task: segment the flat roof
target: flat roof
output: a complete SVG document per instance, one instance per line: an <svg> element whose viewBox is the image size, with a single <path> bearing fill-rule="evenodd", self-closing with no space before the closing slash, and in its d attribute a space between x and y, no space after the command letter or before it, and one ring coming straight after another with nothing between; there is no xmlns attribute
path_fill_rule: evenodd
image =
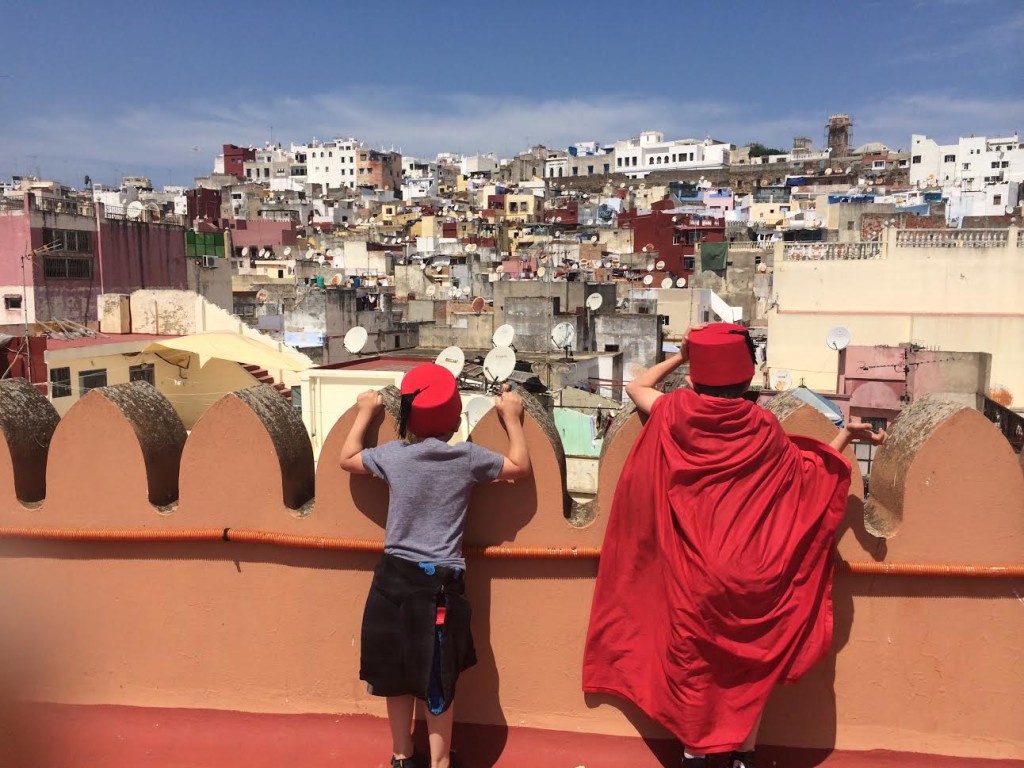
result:
<svg viewBox="0 0 1024 768"><path fill-rule="evenodd" d="M136 342L165 340L179 337L179 335L135 334L113 334L91 337L84 337L72 339L64 339L48 338L47 345L47 350L59 350Z"/></svg>

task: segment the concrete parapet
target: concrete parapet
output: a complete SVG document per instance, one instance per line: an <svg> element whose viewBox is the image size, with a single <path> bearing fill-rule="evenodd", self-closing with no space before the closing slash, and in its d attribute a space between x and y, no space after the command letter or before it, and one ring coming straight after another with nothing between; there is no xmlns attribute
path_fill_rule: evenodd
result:
<svg viewBox="0 0 1024 768"><path fill-rule="evenodd" d="M225 396L210 408L187 437L168 402L147 384L124 385L91 391L60 421L19 383L3 382L0 393L0 578L12 605L33 607L13 618L47 664L46 674L30 685L29 696L54 702L284 713L319 712L384 715L384 705L358 681L359 624L373 563L373 546L349 546L346 542L381 544L388 488L376 478L348 476L333 460L354 420L354 409L343 415L328 435L315 476L309 440L288 404L264 385ZM1024 688L1024 630L1017 580L857 573L840 567L834 582L835 638L832 655L798 684L779 690L767 712L761 741L800 747L903 750L970 757L1024 758L1017 699ZM582 513L568 504L562 448L544 409L527 397L525 432L536 474L530 480L481 486L472 498L466 536L469 589L479 661L461 680L456 718L471 723L650 738L666 735L629 706L580 692L580 666L600 548L618 477L643 425L639 414L624 410L604 439L596 501ZM1021 564L1024 559L1024 472L998 432L974 411L924 400L907 409L876 456L866 514L857 462L838 553L852 564L923 563ZM786 430L829 440L836 430L820 413L789 396L777 396L770 406ZM497 451L506 448L505 430L494 410L478 422L469 439ZM397 438L395 391L388 391L386 412L369 430L373 444ZM159 542L140 535L182 532L180 538Z"/></svg>

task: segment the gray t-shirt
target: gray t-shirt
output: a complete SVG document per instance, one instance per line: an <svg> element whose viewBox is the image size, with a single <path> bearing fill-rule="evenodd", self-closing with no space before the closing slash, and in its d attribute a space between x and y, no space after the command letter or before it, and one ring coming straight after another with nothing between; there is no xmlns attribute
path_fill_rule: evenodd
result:
<svg viewBox="0 0 1024 768"><path fill-rule="evenodd" d="M476 484L496 480L503 466L504 456L469 442L465 442L450 446L434 437L411 444L399 439L361 452L363 467L389 484L390 492L384 552L409 560L465 569L465 562L462 553L462 541L466 514L472 487Z"/></svg>

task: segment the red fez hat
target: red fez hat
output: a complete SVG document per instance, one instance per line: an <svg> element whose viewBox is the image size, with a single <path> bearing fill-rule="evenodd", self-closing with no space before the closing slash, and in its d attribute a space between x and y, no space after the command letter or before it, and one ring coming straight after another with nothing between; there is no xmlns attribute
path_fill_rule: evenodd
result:
<svg viewBox="0 0 1024 768"><path fill-rule="evenodd" d="M433 437L445 435L456 429L462 410L462 405L455 378L449 370L439 365L431 363L418 366L404 376L401 386L402 402L400 424L400 432L404 438L406 430L419 437Z"/></svg>
<svg viewBox="0 0 1024 768"><path fill-rule="evenodd" d="M711 386L728 386L746 383L752 380L754 373L754 358L753 343L747 330L738 324L716 323L691 332L687 338L691 380L696 384Z"/></svg>

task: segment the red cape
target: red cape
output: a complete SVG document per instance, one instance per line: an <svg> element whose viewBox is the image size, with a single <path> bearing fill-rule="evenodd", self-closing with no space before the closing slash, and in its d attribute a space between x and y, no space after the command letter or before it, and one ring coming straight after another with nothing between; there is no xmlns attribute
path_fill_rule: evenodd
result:
<svg viewBox="0 0 1024 768"><path fill-rule="evenodd" d="M687 388L657 399L624 468L615 495L599 565L583 667L583 691L612 694L630 700L696 752L720 752L737 748L751 731L775 683L795 681L828 652L832 630L831 590L834 536L844 514L850 480L850 465L838 452L814 439L787 435L773 415L749 401L700 396Z"/></svg>

